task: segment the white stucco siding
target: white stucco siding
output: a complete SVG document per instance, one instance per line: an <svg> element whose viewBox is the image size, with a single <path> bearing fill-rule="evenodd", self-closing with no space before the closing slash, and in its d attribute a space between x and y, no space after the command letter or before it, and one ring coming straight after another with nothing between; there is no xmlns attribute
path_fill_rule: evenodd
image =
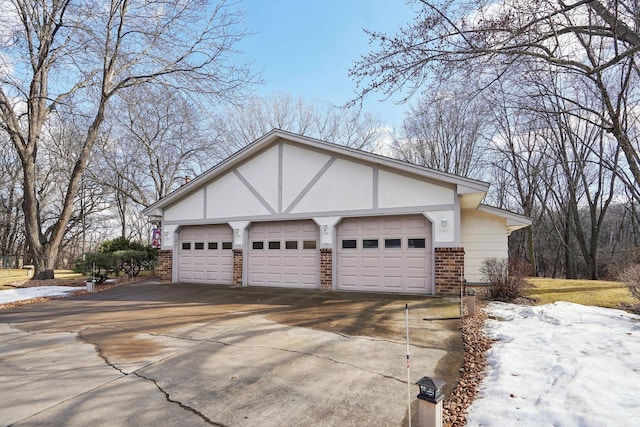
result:
<svg viewBox="0 0 640 427"><path fill-rule="evenodd" d="M321 169L326 165L330 158L330 156L317 152L302 148L289 144L283 144L282 165L283 170L282 175L282 199L283 209L286 210L312 180Z"/></svg>
<svg viewBox="0 0 640 427"><path fill-rule="evenodd" d="M373 168L356 163L341 159L337 159L325 172L294 207L291 213L353 210L373 208Z"/></svg>
<svg viewBox="0 0 640 427"><path fill-rule="evenodd" d="M449 204L454 203L454 190L446 187L435 185L430 183L381 170L378 175L379 203L379 208L388 208L410 206L419 206Z"/></svg>
<svg viewBox="0 0 640 427"><path fill-rule="evenodd" d="M164 250L169 250L173 249L174 241L174 236L178 225L163 225L162 230L162 235L161 248Z"/></svg>
<svg viewBox="0 0 640 427"><path fill-rule="evenodd" d="M506 219L474 210L463 210L461 217L461 244L464 248L465 252L465 278L469 283L482 282L483 278L480 269L484 260L490 258L500 258L504 259L508 258L508 237L506 225Z"/></svg>
<svg viewBox="0 0 640 427"><path fill-rule="evenodd" d="M198 190L171 206L165 209L164 214L164 221L179 220L185 220L202 219L204 216L204 194L203 190Z"/></svg>
<svg viewBox="0 0 640 427"><path fill-rule="evenodd" d="M434 242L435 246L451 246L451 242L455 242L455 232L457 225L455 222L455 212L452 210L446 210L442 211L429 211L424 213L434 226L433 228L434 232ZM443 220L446 221L446 227L444 227Z"/></svg>
<svg viewBox="0 0 640 427"><path fill-rule="evenodd" d="M258 155L239 167L238 171L247 181L261 196L265 200L275 209L278 205L278 189L279 173L278 169L279 155L279 148L277 144Z"/></svg>
<svg viewBox="0 0 640 427"><path fill-rule="evenodd" d="M210 183L207 187L207 218L226 218L253 215L263 215L268 214L271 212L241 180L241 179L232 172L230 172Z"/></svg>

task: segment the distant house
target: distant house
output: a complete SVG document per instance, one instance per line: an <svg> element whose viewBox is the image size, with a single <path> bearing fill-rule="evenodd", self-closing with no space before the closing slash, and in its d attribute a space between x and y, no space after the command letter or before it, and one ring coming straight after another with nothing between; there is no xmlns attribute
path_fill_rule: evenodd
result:
<svg viewBox="0 0 640 427"><path fill-rule="evenodd" d="M482 281L480 269L483 259L508 257L507 238L510 232L531 225L529 218L481 204L490 184L278 130L272 131L146 209L144 213L162 225L162 238L159 271L164 280L175 282L193 282L231 285L288 287L333 290L410 293L433 295L458 295L463 278L472 283Z"/></svg>

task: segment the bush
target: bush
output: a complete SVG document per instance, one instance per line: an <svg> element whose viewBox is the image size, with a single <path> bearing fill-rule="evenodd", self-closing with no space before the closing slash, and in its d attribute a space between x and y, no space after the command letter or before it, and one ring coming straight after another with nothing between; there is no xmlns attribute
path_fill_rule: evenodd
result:
<svg viewBox="0 0 640 427"><path fill-rule="evenodd" d="M640 247L631 247L633 248L628 248L617 250L614 257L603 267L606 273L604 277L625 281L622 278L628 268L640 263Z"/></svg>
<svg viewBox="0 0 640 427"><path fill-rule="evenodd" d="M113 254L107 253L101 253L89 253L85 255L85 259L80 259L76 260L74 272L85 274L92 274L96 279L98 283L102 283L112 274L118 271L116 262Z"/></svg>
<svg viewBox="0 0 640 427"><path fill-rule="evenodd" d="M157 251L150 248L145 248L142 250L134 250L130 249L126 250L120 250L113 252L113 255L117 264L117 270L122 271L130 277L136 277L143 268L154 268L157 258Z"/></svg>
<svg viewBox="0 0 640 427"><path fill-rule="evenodd" d="M123 237L120 237L115 239L106 241L100 245L97 252L106 253L113 253L119 251L129 250L142 251L146 248L141 244L137 242L131 241Z"/></svg>
<svg viewBox="0 0 640 427"><path fill-rule="evenodd" d="M626 267L619 275L619 280L623 282L628 288L635 299L640 300L640 264L634 264Z"/></svg>
<svg viewBox="0 0 640 427"><path fill-rule="evenodd" d="M513 302L517 299L523 296L523 290L530 286L525 279L525 272L527 269L522 267L519 263L515 263L511 272L509 263L507 259L501 259L491 258L483 261L483 265L481 271L486 281L489 285L486 299L505 302Z"/></svg>
<svg viewBox="0 0 640 427"><path fill-rule="evenodd" d="M509 274L524 278L525 277L534 276L534 269L532 264L528 261L521 259L514 259L509 261Z"/></svg>
<svg viewBox="0 0 640 427"><path fill-rule="evenodd" d="M97 279L99 284L103 282L112 274L116 274L122 271L130 277L135 277L143 269L154 269L157 262L157 250L142 245L136 242L131 242L124 238L119 238L102 243L97 253L90 253L85 255L85 260L77 260L75 266L74 271L86 274L92 273Z"/></svg>

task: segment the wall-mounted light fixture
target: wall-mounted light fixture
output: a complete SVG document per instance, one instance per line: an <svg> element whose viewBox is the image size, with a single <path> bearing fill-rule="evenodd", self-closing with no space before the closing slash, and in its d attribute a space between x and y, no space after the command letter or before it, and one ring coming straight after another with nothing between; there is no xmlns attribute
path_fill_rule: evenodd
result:
<svg viewBox="0 0 640 427"><path fill-rule="evenodd" d="M235 235L239 237L240 235L240 229L238 228L236 228L234 229Z"/></svg>
<svg viewBox="0 0 640 427"><path fill-rule="evenodd" d="M324 234L328 234L328 226L327 224L323 224L322 227Z"/></svg>
<svg viewBox="0 0 640 427"><path fill-rule="evenodd" d="M448 227L448 222L447 218L442 218L440 222L441 226L441 229L444 231L446 231Z"/></svg>

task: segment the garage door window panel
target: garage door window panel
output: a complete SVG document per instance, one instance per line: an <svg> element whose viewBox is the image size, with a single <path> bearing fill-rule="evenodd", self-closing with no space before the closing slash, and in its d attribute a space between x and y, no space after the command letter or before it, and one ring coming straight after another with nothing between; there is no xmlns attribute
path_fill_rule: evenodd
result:
<svg viewBox="0 0 640 427"><path fill-rule="evenodd" d="M389 239L385 239L385 249L401 249L401 243L402 239L398 238L391 238Z"/></svg>
<svg viewBox="0 0 640 427"><path fill-rule="evenodd" d="M426 239L422 238L409 238L408 241L408 248L413 249L421 249L426 248Z"/></svg>
<svg viewBox="0 0 640 427"><path fill-rule="evenodd" d="M194 249L197 250L204 250L204 242L196 242L194 245Z"/></svg>
<svg viewBox="0 0 640 427"><path fill-rule="evenodd" d="M208 249L211 250L217 250L218 248L218 243L216 242L208 242Z"/></svg>
<svg viewBox="0 0 640 427"><path fill-rule="evenodd" d="M357 245L356 242L358 241L354 239L345 239L347 240L342 240L342 248L345 249L356 249Z"/></svg>
<svg viewBox="0 0 640 427"><path fill-rule="evenodd" d="M183 242L182 245L182 250L191 250L191 243L189 242Z"/></svg>
<svg viewBox="0 0 640 427"><path fill-rule="evenodd" d="M304 241L303 242L303 249L307 250L308 249L316 249L317 245L317 242L314 240L306 240Z"/></svg>
<svg viewBox="0 0 640 427"><path fill-rule="evenodd" d="M222 249L225 250L231 250L232 248L232 242L223 242L222 245Z"/></svg>
<svg viewBox="0 0 640 427"><path fill-rule="evenodd" d="M298 248L298 242L297 240L293 240L291 241L286 241L285 244L285 249L290 250L297 250Z"/></svg>
<svg viewBox="0 0 640 427"><path fill-rule="evenodd" d="M362 242L362 248L365 249L378 249L379 247L379 240L377 239L363 239Z"/></svg>
<svg viewBox="0 0 640 427"><path fill-rule="evenodd" d="M272 250L279 250L281 246L280 241L269 241L268 246L269 249Z"/></svg>
<svg viewBox="0 0 640 427"><path fill-rule="evenodd" d="M252 249L257 250L263 250L264 248L264 242L262 241L256 241L252 242Z"/></svg>

